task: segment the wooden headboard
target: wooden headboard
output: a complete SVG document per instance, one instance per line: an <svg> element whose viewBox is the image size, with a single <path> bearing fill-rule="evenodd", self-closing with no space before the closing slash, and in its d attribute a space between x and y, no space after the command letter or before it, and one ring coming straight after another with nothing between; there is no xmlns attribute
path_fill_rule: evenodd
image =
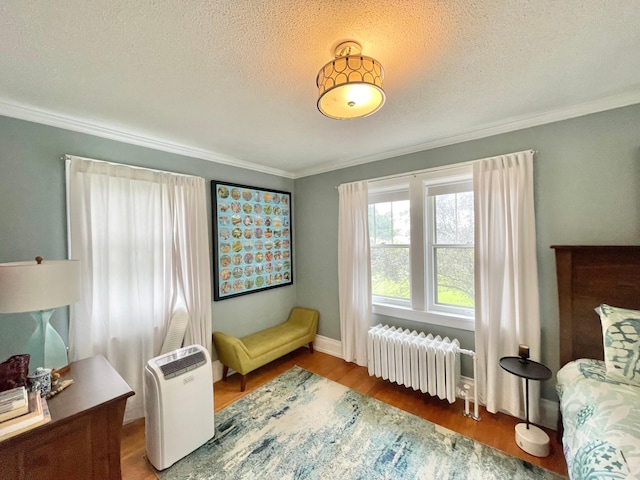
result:
<svg viewBox="0 0 640 480"><path fill-rule="evenodd" d="M594 309L604 303L612 306L640 310L640 246L551 246L555 250L559 300L560 367L576 358L586 358L603 359L603 344L600 320Z"/></svg>

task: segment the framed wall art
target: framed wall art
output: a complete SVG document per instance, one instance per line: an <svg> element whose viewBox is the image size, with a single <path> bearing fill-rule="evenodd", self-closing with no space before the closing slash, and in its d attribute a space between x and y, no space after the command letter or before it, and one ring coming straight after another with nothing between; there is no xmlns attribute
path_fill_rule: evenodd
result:
<svg viewBox="0 0 640 480"><path fill-rule="evenodd" d="M265 290L293 284L292 226L291 193L213 180L211 184L213 209L214 283L214 300L217 301Z"/></svg>

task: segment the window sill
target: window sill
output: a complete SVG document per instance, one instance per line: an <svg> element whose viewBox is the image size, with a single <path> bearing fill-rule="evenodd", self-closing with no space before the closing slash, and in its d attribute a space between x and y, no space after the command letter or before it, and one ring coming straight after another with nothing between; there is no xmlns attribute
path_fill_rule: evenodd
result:
<svg viewBox="0 0 640 480"><path fill-rule="evenodd" d="M373 313L393 317L400 318L417 322L470 331L475 331L475 322L474 318L446 314L415 310L405 307L386 305L378 303L373 303Z"/></svg>

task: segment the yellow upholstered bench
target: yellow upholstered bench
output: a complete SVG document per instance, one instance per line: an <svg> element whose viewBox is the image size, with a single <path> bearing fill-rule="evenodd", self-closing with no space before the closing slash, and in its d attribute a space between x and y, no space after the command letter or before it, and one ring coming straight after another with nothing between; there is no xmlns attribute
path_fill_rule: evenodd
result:
<svg viewBox="0 0 640 480"><path fill-rule="evenodd" d="M219 359L223 366L223 380L226 380L229 368L233 369L241 375L241 391L245 391L246 383L246 374L298 348L308 344L312 354L313 352L313 341L317 332L319 311L300 307L293 307L287 321L278 325L241 338L237 338L221 332L213 332L213 342Z"/></svg>

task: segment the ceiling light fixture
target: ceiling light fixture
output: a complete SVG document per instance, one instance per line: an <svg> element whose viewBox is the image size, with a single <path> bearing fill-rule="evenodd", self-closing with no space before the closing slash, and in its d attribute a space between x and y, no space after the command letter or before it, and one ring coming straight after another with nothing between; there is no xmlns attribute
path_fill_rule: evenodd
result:
<svg viewBox="0 0 640 480"><path fill-rule="evenodd" d="M361 46L357 42L349 41L337 45L335 52L335 59L327 63L319 72L316 79L319 95L317 106L320 112L329 118L338 119L350 119L368 116L380 109L385 101L385 94L382 88L384 76L384 70L381 64L373 58L361 55Z"/></svg>

